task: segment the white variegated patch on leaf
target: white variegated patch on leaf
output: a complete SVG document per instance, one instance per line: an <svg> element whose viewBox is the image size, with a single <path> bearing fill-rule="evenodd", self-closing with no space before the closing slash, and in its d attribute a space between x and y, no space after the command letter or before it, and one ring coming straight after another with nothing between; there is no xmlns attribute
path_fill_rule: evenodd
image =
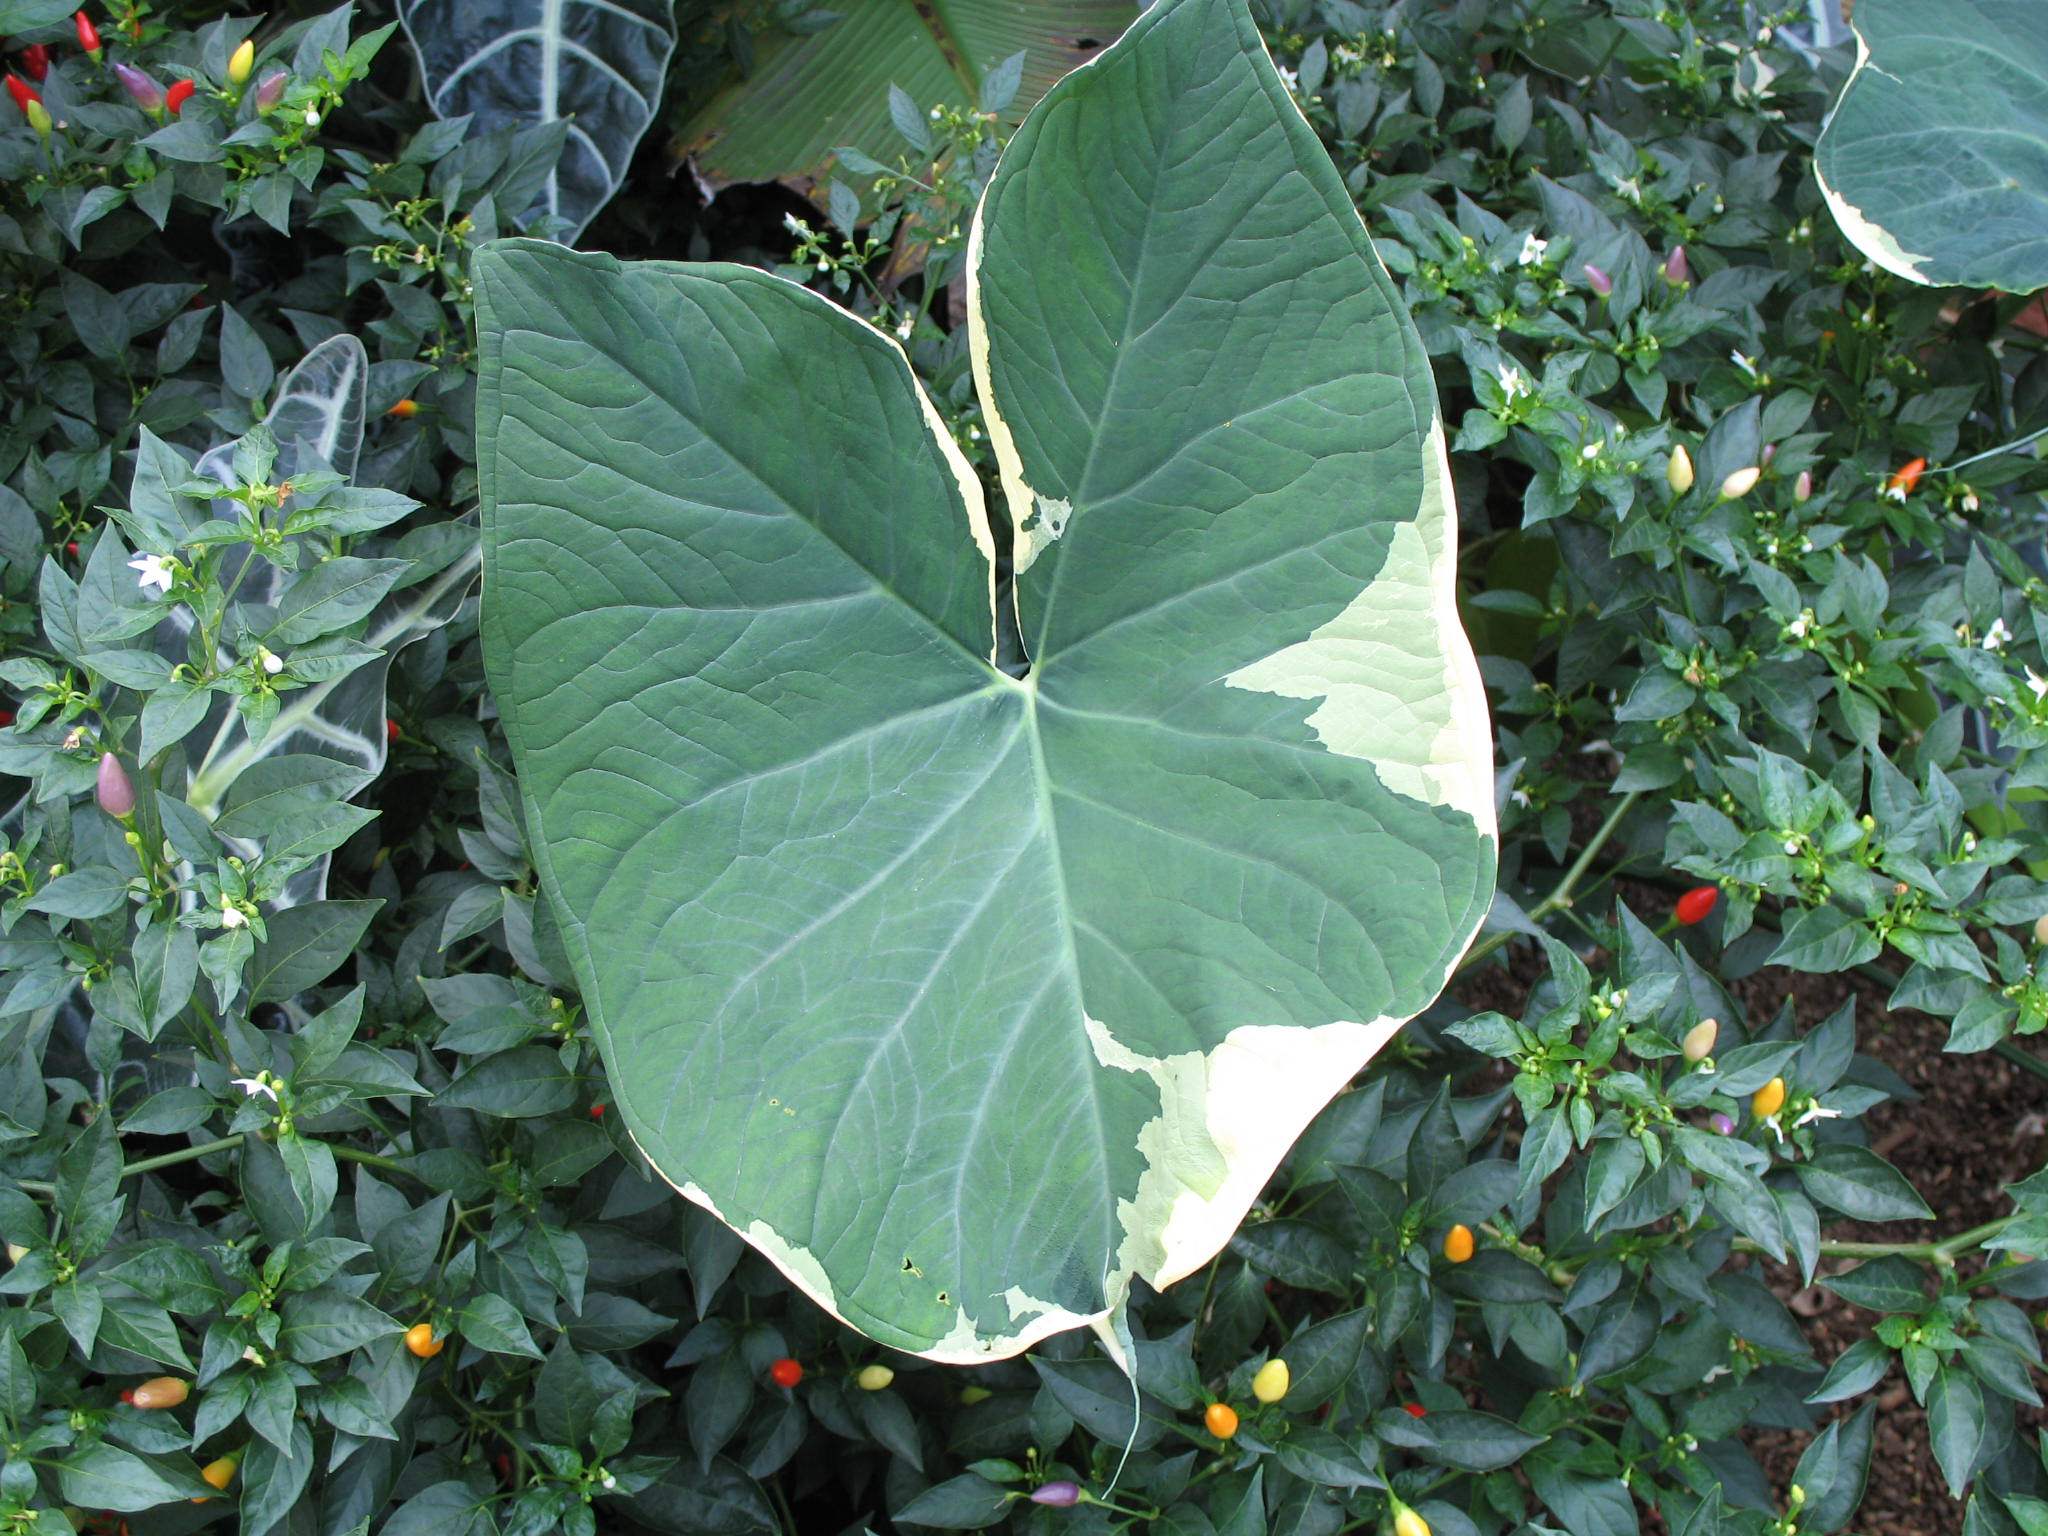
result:
<svg viewBox="0 0 2048 1536"><path fill-rule="evenodd" d="M1220 1249L1305 1124L1441 986L1489 907L1495 860L1489 737L1480 682L1452 605L1455 523L1428 362L1339 180L1235 0L1180 0L1151 9L1117 45L1055 86L1017 134L983 200L970 254L972 350L1006 506L994 513L892 339L806 290L745 267L635 264L514 240L479 258L486 650L541 868L628 1127L655 1166L840 1317L887 1344L944 1361L991 1360L1115 1313L1133 1277L1170 1285ZM994 515L1015 529L1021 677L996 666Z"/></svg>

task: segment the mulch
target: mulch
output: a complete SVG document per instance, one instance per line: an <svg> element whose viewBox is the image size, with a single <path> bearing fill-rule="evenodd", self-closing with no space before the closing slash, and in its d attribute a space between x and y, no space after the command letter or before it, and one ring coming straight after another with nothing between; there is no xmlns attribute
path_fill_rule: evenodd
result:
<svg viewBox="0 0 2048 1536"><path fill-rule="evenodd" d="M1883 986L1850 974L1807 975L1767 966L1728 987L1751 1021L1768 1020L1790 996L1800 1028L1809 1030L1854 996L1859 1051L1896 1071L1921 1097L1884 1103L1863 1119L1873 1148L1902 1171L1939 1217L1935 1222L1835 1223L1823 1232L1829 1240L1902 1243L1940 1240L2002 1216L2012 1209L2002 1189L2042 1167L2048 1156L2048 1081L1991 1054L1945 1055L1946 1022L1910 1011L1889 1012ZM1961 1536L1964 1506L1950 1496L1930 1449L1924 1414L1896 1369L1879 1386L1876 1440L1865 1499L1850 1528L1863 1536ZM1823 1366L1872 1329L1877 1317L1818 1285L1806 1286L1795 1269L1758 1259L1770 1287L1798 1317ZM1516 945L1507 968L1490 967L1454 986L1454 995L1468 1006L1516 1015L1543 966L1527 945ZM1743 1435L1781 1501L1812 1434L1754 1427ZM1672 898L1648 888L1624 891L1633 909L1650 922ZM2021 1427L2038 1433L2044 1414L2022 1408ZM1822 1275L1850 1268L1854 1260L1822 1259ZM1859 1407L1861 1399L1829 1409L1830 1418ZM1965 1274L1983 1266L1983 1259L1964 1258ZM1662 1529L1650 1515L1644 1529Z"/></svg>

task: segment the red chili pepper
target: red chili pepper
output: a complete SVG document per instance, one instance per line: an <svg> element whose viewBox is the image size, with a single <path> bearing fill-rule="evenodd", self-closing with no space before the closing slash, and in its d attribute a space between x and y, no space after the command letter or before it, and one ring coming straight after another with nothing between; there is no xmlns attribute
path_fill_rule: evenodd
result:
<svg viewBox="0 0 2048 1536"><path fill-rule="evenodd" d="M1718 903L1719 892L1717 886L1700 886L1686 892L1677 901L1674 915L1679 923L1688 926L1696 925L1707 918Z"/></svg>
<svg viewBox="0 0 2048 1536"><path fill-rule="evenodd" d="M40 102L41 98L39 92L16 75L11 73L6 76L5 85L8 94L18 109L26 115L30 102Z"/></svg>
<svg viewBox="0 0 2048 1536"><path fill-rule="evenodd" d="M601 1102L592 1105L589 1111L590 1116L594 1119L602 1119L606 1113L608 1105Z"/></svg>
<svg viewBox="0 0 2048 1536"><path fill-rule="evenodd" d="M165 95L165 106L171 115L176 116L180 114L182 106L193 94L196 88L195 82L189 78L174 81L167 89Z"/></svg>
<svg viewBox="0 0 2048 1536"><path fill-rule="evenodd" d="M1927 467L1928 461L1923 457L1917 457L1909 461L1889 477L1885 489L1905 495L1911 493Z"/></svg>
<svg viewBox="0 0 2048 1536"><path fill-rule="evenodd" d="M387 742L395 744L400 738L401 733L400 728L395 719L387 717L386 726Z"/></svg>
<svg viewBox="0 0 2048 1536"><path fill-rule="evenodd" d="M78 39L82 49L97 60L103 47L97 28L84 11L80 9L74 17Z"/></svg>
<svg viewBox="0 0 2048 1536"><path fill-rule="evenodd" d="M16 715L14 711L8 710L0 710L0 728L10 727L15 723Z"/></svg>
<svg viewBox="0 0 2048 1536"><path fill-rule="evenodd" d="M39 83L46 78L50 61L50 51L46 45L38 43L26 46L22 52L23 65L31 78Z"/></svg>
<svg viewBox="0 0 2048 1536"><path fill-rule="evenodd" d="M65 547L68 557L75 559L79 557L79 544L75 541L67 543Z"/></svg>
<svg viewBox="0 0 2048 1536"><path fill-rule="evenodd" d="M768 1375L775 1384L786 1389L793 1388L800 1383L804 1374L802 1365L793 1358L785 1357L778 1359L771 1364Z"/></svg>
<svg viewBox="0 0 2048 1536"><path fill-rule="evenodd" d="M1410 1415L1418 1419L1425 1416L1427 1411L1422 1404L1410 1402L1404 1405L1405 1411Z"/></svg>

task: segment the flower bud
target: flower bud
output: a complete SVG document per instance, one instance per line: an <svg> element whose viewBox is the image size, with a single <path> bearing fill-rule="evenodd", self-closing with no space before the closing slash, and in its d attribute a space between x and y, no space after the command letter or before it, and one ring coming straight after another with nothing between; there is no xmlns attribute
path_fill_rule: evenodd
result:
<svg viewBox="0 0 2048 1536"><path fill-rule="evenodd" d="M253 41L245 38L231 54L226 68L227 80L231 85L240 86L248 79L253 67L255 51Z"/></svg>
<svg viewBox="0 0 2048 1536"><path fill-rule="evenodd" d="M1687 451L1682 445L1674 448L1667 464L1666 475L1667 483L1673 492L1681 495L1690 490L1695 482L1694 467Z"/></svg>
<svg viewBox="0 0 2048 1536"><path fill-rule="evenodd" d="M1761 469L1755 465L1732 472L1724 479L1720 488L1720 494L1723 499L1737 499L1748 494L1755 486L1761 477Z"/></svg>
<svg viewBox="0 0 2048 1536"><path fill-rule="evenodd" d="M154 113L162 109L164 102L163 88L144 71L125 63L117 63L114 67L115 74L138 106L146 112Z"/></svg>
<svg viewBox="0 0 2048 1536"><path fill-rule="evenodd" d="M1682 1054L1688 1062L1697 1063L1706 1059L1711 1053L1717 1041L1719 1028L1718 1021L1712 1018L1702 1019L1686 1033L1682 1041Z"/></svg>
<svg viewBox="0 0 2048 1536"><path fill-rule="evenodd" d="M1802 470L1795 479L1794 488L1795 502L1803 503L1811 498L1813 483L1811 471Z"/></svg>
<svg viewBox="0 0 2048 1536"><path fill-rule="evenodd" d="M1062 1480L1043 1484L1029 1495L1030 1502L1046 1506L1063 1508L1070 1507L1079 1502L1081 1495L1080 1487L1072 1481Z"/></svg>
<svg viewBox="0 0 2048 1536"><path fill-rule="evenodd" d="M275 109L281 101L289 76L287 71L280 69L267 75L258 83L255 94L255 103L259 113L267 113Z"/></svg>
<svg viewBox="0 0 2048 1536"><path fill-rule="evenodd" d="M101 809L111 816L124 820L133 815L136 801L132 783L116 755L111 751L102 753L98 767L96 789L96 799Z"/></svg>
<svg viewBox="0 0 2048 1536"><path fill-rule="evenodd" d="M1605 298L1612 294L1614 285L1610 276L1597 266L1587 263L1583 268L1590 286L1597 296Z"/></svg>
<svg viewBox="0 0 2048 1536"><path fill-rule="evenodd" d="M1684 247L1680 245L1673 248L1664 265L1663 272L1666 281L1674 286L1682 286L1689 283L1691 274Z"/></svg>
<svg viewBox="0 0 2048 1536"><path fill-rule="evenodd" d="M1286 1396L1291 1384L1290 1368L1284 1359L1275 1358L1266 1362L1254 1376L1250 1387L1254 1397L1259 1403L1270 1404L1279 1401Z"/></svg>

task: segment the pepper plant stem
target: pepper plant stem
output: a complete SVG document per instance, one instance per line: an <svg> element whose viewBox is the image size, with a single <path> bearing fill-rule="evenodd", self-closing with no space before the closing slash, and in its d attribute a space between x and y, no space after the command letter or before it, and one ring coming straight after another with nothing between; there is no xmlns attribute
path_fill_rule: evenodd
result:
<svg viewBox="0 0 2048 1536"><path fill-rule="evenodd" d="M209 1142L124 1164L118 1177L124 1179L240 1147L247 1139L246 1133L237 1133ZM330 1152L338 1158L413 1178L418 1176L403 1164L393 1159L337 1144L328 1144ZM45 1181L19 1180L19 1187L31 1195L55 1196L55 1185Z"/></svg>
<svg viewBox="0 0 2048 1536"><path fill-rule="evenodd" d="M1626 793L1597 830L1555 888L1528 912L1529 919L1536 921L1570 907L1579 882L1584 879L1594 860L1642 794L1639 789ZM1457 971L1462 972L1507 943L1514 936L1510 931L1502 930L1481 936L1468 950Z"/></svg>

